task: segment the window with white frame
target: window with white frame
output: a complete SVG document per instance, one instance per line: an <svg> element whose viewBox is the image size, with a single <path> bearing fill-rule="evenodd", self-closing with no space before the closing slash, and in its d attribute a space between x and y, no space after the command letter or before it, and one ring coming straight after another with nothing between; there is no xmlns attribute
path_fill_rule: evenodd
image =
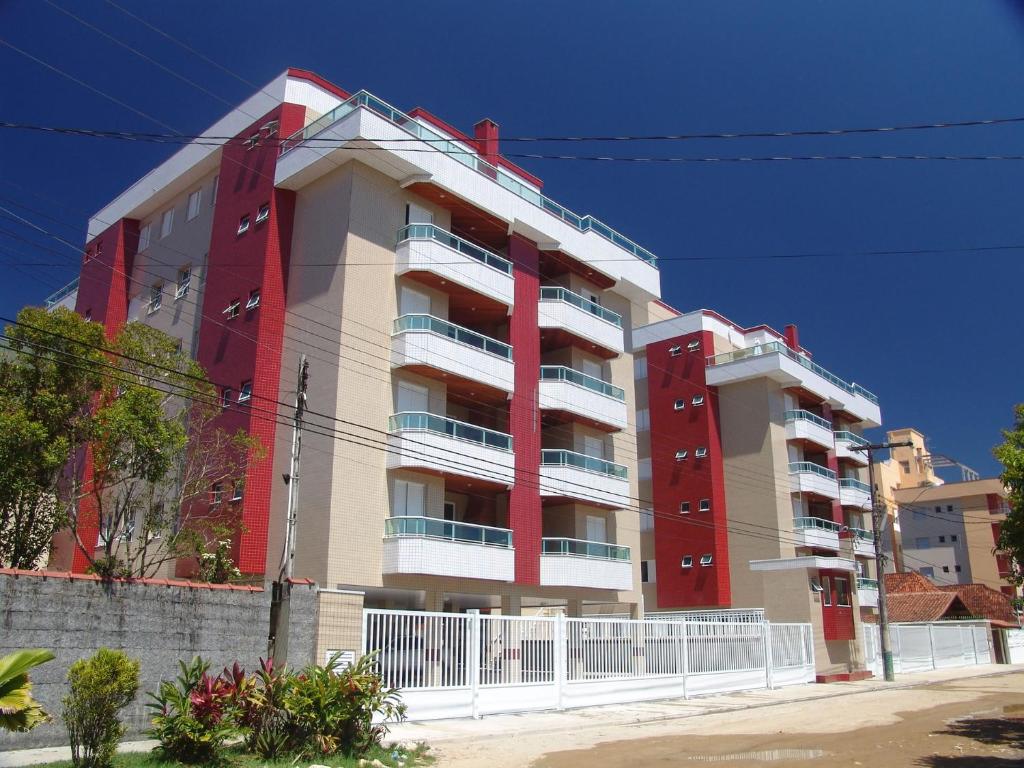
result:
<svg viewBox="0 0 1024 768"><path fill-rule="evenodd" d="M253 385L251 380L249 380L241 383L238 399L240 403L249 401L252 396Z"/></svg>
<svg viewBox="0 0 1024 768"><path fill-rule="evenodd" d="M683 449L676 451L675 456L675 461L685 461L688 456L688 450Z"/></svg>
<svg viewBox="0 0 1024 768"><path fill-rule="evenodd" d="M700 559L700 565L704 567L708 567L712 565L713 561L713 555L709 553L710 554L703 554Z"/></svg>
<svg viewBox="0 0 1024 768"><path fill-rule="evenodd" d="M138 251L141 252L147 249L150 245L152 233L152 225L148 223L141 227L139 238Z"/></svg>
<svg viewBox="0 0 1024 768"><path fill-rule="evenodd" d="M231 500L233 502L237 502L242 500L244 496L244 491L245 483L244 479L240 479L233 484L233 490Z"/></svg>
<svg viewBox="0 0 1024 768"><path fill-rule="evenodd" d="M249 230L250 224L250 217L247 213L240 218L237 230L237 234L239 235L243 234Z"/></svg>
<svg viewBox="0 0 1024 768"><path fill-rule="evenodd" d="M647 359L645 355L634 357L634 379L642 379L647 377Z"/></svg>
<svg viewBox="0 0 1024 768"><path fill-rule="evenodd" d="M186 266L179 270L177 278L177 285L175 295L175 299L180 299L186 296L189 290L191 279L191 266Z"/></svg>
<svg viewBox="0 0 1024 768"><path fill-rule="evenodd" d="M669 348L669 353L671 357L679 356L682 352L682 347L679 345L674 345Z"/></svg>
<svg viewBox="0 0 1024 768"><path fill-rule="evenodd" d="M156 283L151 286L147 313L151 314L159 310L162 304L163 284L161 283Z"/></svg>
<svg viewBox="0 0 1024 768"><path fill-rule="evenodd" d="M710 511L711 507L711 503L710 499L699 499L699 506L698 508L700 512L706 512Z"/></svg>
<svg viewBox="0 0 1024 768"><path fill-rule="evenodd" d="M392 502L392 516L411 516L420 517L425 516L426 512L425 506L426 502L426 486L420 483L396 479L394 485L394 492Z"/></svg>
<svg viewBox="0 0 1024 768"><path fill-rule="evenodd" d="M257 133L251 134L249 138L245 140L244 144L247 150L248 151L254 149L259 143L260 135L257 131Z"/></svg>
<svg viewBox="0 0 1024 768"><path fill-rule="evenodd" d="M656 581L656 560L643 560L641 563L641 583L652 583Z"/></svg>
<svg viewBox="0 0 1024 768"><path fill-rule="evenodd" d="M649 531L654 529L654 512L652 508L646 507L640 510L639 526L641 532Z"/></svg>
<svg viewBox="0 0 1024 768"><path fill-rule="evenodd" d="M686 405L685 399L675 399L673 406L674 410L684 410Z"/></svg>
<svg viewBox="0 0 1024 768"><path fill-rule="evenodd" d="M161 220L161 238L167 238L171 233L173 228L174 210L175 209L171 208L163 212Z"/></svg>
<svg viewBox="0 0 1024 768"><path fill-rule="evenodd" d="M233 403L234 399L234 393L233 388L225 387L222 389L221 400L222 407L229 407Z"/></svg>
<svg viewBox="0 0 1024 768"><path fill-rule="evenodd" d="M701 446L696 448L695 453L695 458L703 458L707 457L708 453L708 448Z"/></svg>
<svg viewBox="0 0 1024 768"><path fill-rule="evenodd" d="M231 301L227 307L223 310L223 314L227 315L228 319L232 319L237 318L240 312L241 305L240 300L236 298Z"/></svg>
<svg viewBox="0 0 1024 768"><path fill-rule="evenodd" d="M930 578L934 577L934 568L931 566L926 566L918 569L919 573L924 576Z"/></svg>
<svg viewBox="0 0 1024 768"><path fill-rule="evenodd" d="M692 568L693 562L693 555L684 555L681 559L681 568L687 569Z"/></svg>
<svg viewBox="0 0 1024 768"><path fill-rule="evenodd" d="M680 514L689 514L691 510L691 506L689 501L682 501L679 505L679 510Z"/></svg>
<svg viewBox="0 0 1024 768"><path fill-rule="evenodd" d="M637 409L636 422L636 427L637 431L648 431L650 428L650 412L648 408Z"/></svg>
<svg viewBox="0 0 1024 768"><path fill-rule="evenodd" d="M705 400L704 395L697 394L699 395L694 395L691 401L692 405L697 406L703 405Z"/></svg>
<svg viewBox="0 0 1024 768"><path fill-rule="evenodd" d="M193 191L188 197L186 219L188 221L195 219L199 214L201 202L201 188Z"/></svg>
<svg viewBox="0 0 1024 768"><path fill-rule="evenodd" d="M218 482L213 484L210 491L210 504L216 506L222 502L223 494L223 484Z"/></svg>
<svg viewBox="0 0 1024 768"><path fill-rule="evenodd" d="M832 606L832 598L830 578L826 576L822 578L822 602L824 606Z"/></svg>
<svg viewBox="0 0 1024 768"><path fill-rule="evenodd" d="M701 343L699 339L694 339L688 342L687 347L688 351L695 351L699 349Z"/></svg>
<svg viewBox="0 0 1024 768"><path fill-rule="evenodd" d="M260 291L257 289L250 292L250 295L246 305L246 310L249 311L256 309L260 303Z"/></svg>
<svg viewBox="0 0 1024 768"><path fill-rule="evenodd" d="M269 218L270 208L270 203L265 203L259 207L255 221L257 224L261 223L265 221Z"/></svg>
<svg viewBox="0 0 1024 768"><path fill-rule="evenodd" d="M851 602L849 580L844 577L835 577L836 601L838 607L851 607Z"/></svg>

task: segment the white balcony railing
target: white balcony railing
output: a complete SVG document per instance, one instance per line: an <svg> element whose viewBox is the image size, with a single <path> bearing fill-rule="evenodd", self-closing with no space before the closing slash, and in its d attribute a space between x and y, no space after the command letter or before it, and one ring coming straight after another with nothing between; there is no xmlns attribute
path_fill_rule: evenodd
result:
<svg viewBox="0 0 1024 768"><path fill-rule="evenodd" d="M872 532L863 528L849 527L850 532L854 534L854 551L856 555L864 557L874 557L874 537Z"/></svg>
<svg viewBox="0 0 1024 768"><path fill-rule="evenodd" d="M832 426L829 421L808 411L800 409L784 411L787 440L806 440L826 449L831 449L834 445Z"/></svg>
<svg viewBox="0 0 1024 768"><path fill-rule="evenodd" d="M871 490L869 485L855 478L839 478L840 496L840 501L843 506L855 507L865 509L870 509L871 505Z"/></svg>
<svg viewBox="0 0 1024 768"><path fill-rule="evenodd" d="M464 287L508 306L514 303L514 281L512 273L512 263L499 255L475 245L432 224L411 224L399 230L396 252L396 273L403 274L410 272L428 272L442 279Z"/></svg>
<svg viewBox="0 0 1024 768"><path fill-rule="evenodd" d="M815 517L796 517L793 521L793 527L794 537L800 546L838 550L839 546L839 534L841 526L833 521Z"/></svg>
<svg viewBox="0 0 1024 768"><path fill-rule="evenodd" d="M512 359L512 349L509 345L466 328L430 315L418 314L405 314L395 320L391 346L391 364L396 367L427 367L509 392L514 391L514 365Z"/></svg>
<svg viewBox="0 0 1024 768"><path fill-rule="evenodd" d="M858 600L861 607L878 607L879 601L879 590L877 580L860 577L857 580L858 596Z"/></svg>
<svg viewBox="0 0 1024 768"><path fill-rule="evenodd" d="M421 516L399 516L386 519L381 571L385 574L411 574L507 581L514 581L514 550L512 544L512 532L507 529L477 525Z"/></svg>
<svg viewBox="0 0 1024 768"><path fill-rule="evenodd" d="M812 462L790 462L789 471L792 491L796 492L813 494L833 499L839 498L839 489L835 472Z"/></svg>
<svg viewBox="0 0 1024 768"><path fill-rule="evenodd" d="M540 366L539 403L541 409L563 411L619 429L627 427L627 408L623 389L565 366Z"/></svg>
<svg viewBox="0 0 1024 768"><path fill-rule="evenodd" d="M572 498L604 506L625 507L629 502L629 481L626 467L612 462L562 449L543 449L540 468L541 484L540 492L542 496Z"/></svg>
<svg viewBox="0 0 1024 768"><path fill-rule="evenodd" d="M624 338L621 316L565 288L557 286L542 286L540 290L540 301L538 311L538 324L541 329L561 330L617 354L624 352Z"/></svg>
<svg viewBox="0 0 1024 768"><path fill-rule="evenodd" d="M400 468L422 469L474 478L509 486L514 480L514 458L511 435L483 428L463 422L424 412L404 412L390 416L389 425L387 465L389 469Z"/></svg>
<svg viewBox="0 0 1024 768"><path fill-rule="evenodd" d="M632 567L629 547L600 542L563 538L543 538L542 543L541 568L541 586L563 586L618 590L628 590L632 588Z"/></svg>

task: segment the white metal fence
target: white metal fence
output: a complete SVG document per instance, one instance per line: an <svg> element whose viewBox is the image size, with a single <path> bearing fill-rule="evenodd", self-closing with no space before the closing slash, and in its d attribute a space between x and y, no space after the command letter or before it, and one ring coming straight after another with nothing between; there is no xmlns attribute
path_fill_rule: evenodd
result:
<svg viewBox="0 0 1024 768"><path fill-rule="evenodd" d="M991 632L987 622L955 621L945 621L933 623L890 624L890 640L895 672L909 672L992 663ZM877 677L883 674L879 629L878 625L864 625L865 664Z"/></svg>
<svg viewBox="0 0 1024 768"><path fill-rule="evenodd" d="M388 685L400 688L412 719L420 720L596 705L774 687L810 682L815 678L812 634L810 624L786 624L586 618L497 616L366 609L363 620L363 652L378 651L380 670Z"/></svg>

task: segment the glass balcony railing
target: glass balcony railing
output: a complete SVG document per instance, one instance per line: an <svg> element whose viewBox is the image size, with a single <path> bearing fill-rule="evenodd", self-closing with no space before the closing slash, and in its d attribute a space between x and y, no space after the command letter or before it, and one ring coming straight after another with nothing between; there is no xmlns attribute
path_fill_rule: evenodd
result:
<svg viewBox="0 0 1024 768"><path fill-rule="evenodd" d="M862 491L866 493L870 493L871 489L869 484L854 478L840 478L839 483L841 488L848 488Z"/></svg>
<svg viewBox="0 0 1024 768"><path fill-rule="evenodd" d="M796 517L793 521L793 530L809 530L809 529L826 531L838 534L841 528L840 524L830 520L814 517Z"/></svg>
<svg viewBox="0 0 1024 768"><path fill-rule="evenodd" d="M47 309L58 303L71 294L78 290L79 284L79 278L77 278L62 288L48 296L45 301L45 306Z"/></svg>
<svg viewBox="0 0 1024 768"><path fill-rule="evenodd" d="M835 472L827 468L812 462L789 462L789 473L813 473L834 481L837 477Z"/></svg>
<svg viewBox="0 0 1024 768"><path fill-rule="evenodd" d="M441 416L424 412L403 412L390 416L389 421L389 431L421 431L447 435L454 438L483 445L505 451L512 451L512 436L507 434L487 429Z"/></svg>
<svg viewBox="0 0 1024 768"><path fill-rule="evenodd" d="M877 581L879 580L861 577L857 577L857 585L858 589L864 589L878 591L879 586Z"/></svg>
<svg viewBox="0 0 1024 768"><path fill-rule="evenodd" d="M854 527L849 527L849 531L855 535L857 539L864 541L873 542L874 540L874 536L872 532L865 529Z"/></svg>
<svg viewBox="0 0 1024 768"><path fill-rule="evenodd" d="M768 342L754 346L708 357L707 366L722 365L741 360L757 357L768 354L782 354L843 390L851 394L863 396L874 404L878 405L878 398L868 390L858 384L846 382L806 356L795 351L781 342Z"/></svg>
<svg viewBox="0 0 1024 768"><path fill-rule="evenodd" d="M627 479L628 475L626 466L613 463L605 460L566 450L556 449L542 449L541 466L569 466L621 479Z"/></svg>
<svg viewBox="0 0 1024 768"><path fill-rule="evenodd" d="M540 381L562 380L594 391L601 394L624 402L624 390L601 380L565 366L540 366Z"/></svg>
<svg viewBox="0 0 1024 768"><path fill-rule="evenodd" d="M419 537L508 548L512 548L512 531L507 529L450 521L439 518L419 516L399 516L387 518L385 522L385 537Z"/></svg>
<svg viewBox="0 0 1024 768"><path fill-rule="evenodd" d="M832 425L828 420L811 412L800 409L795 410L786 410L784 416L787 423L789 422L803 420L817 425L829 431L832 431Z"/></svg>
<svg viewBox="0 0 1024 768"><path fill-rule="evenodd" d="M869 441L863 437L847 430L839 430L834 433L835 440L840 441L845 441L853 443L857 445L868 445Z"/></svg>
<svg viewBox="0 0 1024 768"><path fill-rule="evenodd" d="M360 91L338 106L287 138L281 144L282 155L319 134L360 107L368 109L460 163L492 180L505 189L582 232L592 231L634 256L657 268L657 257L620 233L591 216L579 216L540 193L536 188L521 181L507 171L489 163L465 146L449 139L365 91Z"/></svg>
<svg viewBox="0 0 1024 768"><path fill-rule="evenodd" d="M409 224L398 231L398 243L410 240L434 240L464 255L510 276L512 275L512 263L500 256L477 246L432 224Z"/></svg>
<svg viewBox="0 0 1024 768"><path fill-rule="evenodd" d="M572 305L584 311L594 315L618 327L622 328L622 319L620 315L565 288L557 286L541 286L540 291L540 301L561 301Z"/></svg>
<svg viewBox="0 0 1024 768"><path fill-rule="evenodd" d="M446 337L508 360L512 360L512 347L504 343L465 328L430 315L412 314L406 314L395 319L394 326L394 334L410 331L425 331Z"/></svg>
<svg viewBox="0 0 1024 768"><path fill-rule="evenodd" d="M547 555L570 555L598 559L630 562L630 547L599 542L564 538L542 538L542 554Z"/></svg>

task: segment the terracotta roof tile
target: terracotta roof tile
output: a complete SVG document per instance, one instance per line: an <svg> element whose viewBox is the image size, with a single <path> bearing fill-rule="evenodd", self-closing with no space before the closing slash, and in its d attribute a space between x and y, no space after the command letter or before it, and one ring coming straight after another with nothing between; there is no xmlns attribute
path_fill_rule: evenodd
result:
<svg viewBox="0 0 1024 768"><path fill-rule="evenodd" d="M972 615L1017 626L1017 618L1012 609L1009 597L983 584L975 583L939 587L944 592L955 592L969 609Z"/></svg>
<svg viewBox="0 0 1024 768"><path fill-rule="evenodd" d="M916 593L938 591L938 586L922 575L916 572L906 572L902 573L885 573L885 585L887 593L891 594L911 592Z"/></svg>
<svg viewBox="0 0 1024 768"><path fill-rule="evenodd" d="M970 613L968 609L956 594L937 590L925 592L898 592L887 596L887 604L889 612L889 620L894 623L937 621L944 618L965 616Z"/></svg>

